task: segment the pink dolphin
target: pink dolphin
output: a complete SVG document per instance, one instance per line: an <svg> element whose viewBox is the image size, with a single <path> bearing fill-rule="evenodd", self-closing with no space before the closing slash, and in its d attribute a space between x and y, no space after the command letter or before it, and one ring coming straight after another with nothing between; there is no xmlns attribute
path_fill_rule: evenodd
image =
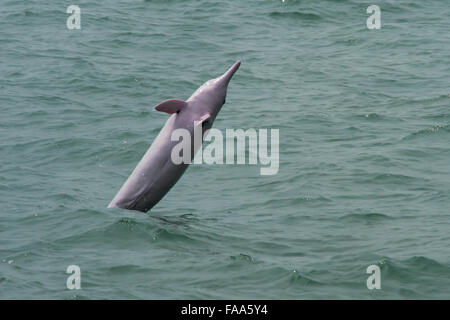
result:
<svg viewBox="0 0 450 320"><path fill-rule="evenodd" d="M173 147L180 141L172 141L171 136L173 131L180 128L187 129L191 136L191 161L197 150L194 150L194 125L202 124L203 132L211 128L212 124L225 101L228 84L234 74L240 66L240 61L237 61L231 68L220 77L208 81L195 91L187 101L172 99L161 102L154 108L158 111L172 114L148 150L124 184L108 206L108 208L118 207L123 209L136 210L146 212L158 203L178 180L187 168L188 163L175 164L172 160L171 155ZM200 147L196 145L196 149Z"/></svg>

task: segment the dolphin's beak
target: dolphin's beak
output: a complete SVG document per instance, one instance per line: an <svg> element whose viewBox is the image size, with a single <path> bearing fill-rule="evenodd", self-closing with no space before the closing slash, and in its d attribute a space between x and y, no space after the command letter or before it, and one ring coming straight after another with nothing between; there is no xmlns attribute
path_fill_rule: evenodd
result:
<svg viewBox="0 0 450 320"><path fill-rule="evenodd" d="M220 79L219 81L223 83L224 86L227 86L232 77L237 70L238 70L241 63L242 62L238 61L236 62L218 79Z"/></svg>

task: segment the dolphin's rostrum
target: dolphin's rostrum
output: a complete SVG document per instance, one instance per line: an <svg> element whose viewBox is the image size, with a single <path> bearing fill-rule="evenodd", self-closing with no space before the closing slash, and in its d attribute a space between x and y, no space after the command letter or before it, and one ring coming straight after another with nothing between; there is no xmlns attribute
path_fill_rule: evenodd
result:
<svg viewBox="0 0 450 320"><path fill-rule="evenodd" d="M174 130L182 128L188 130L192 138L194 134L194 125L202 125L202 132L210 129L217 115L225 101L227 89L230 80L241 64L238 60L231 68L220 77L208 81L198 88L187 101L172 99L164 101L157 105L155 109L171 115L151 146L136 167L130 176L110 203L107 208L119 207L124 209L135 210L146 212L159 202L184 173L189 163L174 164L171 158L172 149L179 142L171 140L171 135ZM191 139L191 159L200 146L194 145L194 139Z"/></svg>

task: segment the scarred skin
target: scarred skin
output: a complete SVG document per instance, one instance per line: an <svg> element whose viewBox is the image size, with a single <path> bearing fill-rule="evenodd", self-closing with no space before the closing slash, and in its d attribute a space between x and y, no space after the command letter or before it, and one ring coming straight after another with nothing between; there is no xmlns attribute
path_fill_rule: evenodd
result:
<svg viewBox="0 0 450 320"><path fill-rule="evenodd" d="M220 77L208 81L196 90L186 102L179 100L167 100L154 107L159 111L170 113L170 117L146 153L140 161L130 176L110 203L107 208L115 207L146 212L158 203L179 179L188 167L187 163L173 164L171 157L172 148L180 142L171 140L171 135L174 130L182 128L188 130L191 135L191 160L200 145L196 145L194 151L194 122L203 121L201 124L203 132L210 129L217 115L225 101L229 81L240 66L240 61L237 61L231 68Z"/></svg>

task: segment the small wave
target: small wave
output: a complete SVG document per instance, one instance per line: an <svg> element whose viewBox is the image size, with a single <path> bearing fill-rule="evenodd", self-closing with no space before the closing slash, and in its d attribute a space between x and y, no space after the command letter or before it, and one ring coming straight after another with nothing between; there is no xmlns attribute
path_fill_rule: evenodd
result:
<svg viewBox="0 0 450 320"><path fill-rule="evenodd" d="M296 11L292 12L271 12L269 15L270 17L277 18L285 19L286 18L298 20L314 21L321 20L321 18L319 15L311 13L304 13Z"/></svg>
<svg viewBox="0 0 450 320"><path fill-rule="evenodd" d="M357 117L360 119L371 121L376 121L385 120L385 117L382 115L375 113L366 113L368 114L360 115Z"/></svg>
<svg viewBox="0 0 450 320"><path fill-rule="evenodd" d="M415 283L419 281L441 281L445 278L447 282L450 282L450 267L435 260L424 256L415 256L402 260L398 260L385 257L378 262L384 276L401 282L409 283L409 281L414 281L411 283Z"/></svg>
<svg viewBox="0 0 450 320"><path fill-rule="evenodd" d="M128 248L132 245L136 247L141 245L148 246L150 242L156 241L155 231L155 227L140 223L132 218L121 218L104 226L95 226L91 227L87 230L74 230L73 234L60 238L56 240L58 244L63 245L72 243L75 241L79 243L99 243L100 246L124 247Z"/></svg>
<svg viewBox="0 0 450 320"><path fill-rule="evenodd" d="M242 253L238 255L234 255L230 256L230 259L234 261L239 261L251 263L255 262L255 259L251 256L246 254L242 254Z"/></svg>
<svg viewBox="0 0 450 320"><path fill-rule="evenodd" d="M123 265L118 265L104 268L100 269L103 273L114 275L122 275L125 273L131 273L133 274L140 273L149 274L147 273L153 270L148 268L143 267L133 264L125 264Z"/></svg>
<svg viewBox="0 0 450 320"><path fill-rule="evenodd" d="M375 222L393 219L393 217L380 213L352 213L343 216L339 218L340 220L352 222Z"/></svg>
<svg viewBox="0 0 450 320"><path fill-rule="evenodd" d="M386 184L390 183L395 184L410 184L414 182L421 181L423 181L423 178L418 179L420 178L399 174L389 173L382 173L378 174L375 174L368 177L361 182L363 183L382 184Z"/></svg>
<svg viewBox="0 0 450 320"><path fill-rule="evenodd" d="M304 204L322 204L325 202L331 202L332 200L328 198L321 196L311 196L305 195L307 196L301 196L289 198L279 199L272 199L263 203L264 206L279 207L295 205Z"/></svg>
<svg viewBox="0 0 450 320"><path fill-rule="evenodd" d="M450 268L447 266L440 263L433 259L422 256L415 256L405 260L404 263L417 269L424 271L436 272L445 271L450 274Z"/></svg>
<svg viewBox="0 0 450 320"><path fill-rule="evenodd" d="M71 201L76 202L80 202L80 201L75 195L67 193L55 193L57 194L52 194L47 197L50 199L52 199L60 203L60 202Z"/></svg>
<svg viewBox="0 0 450 320"><path fill-rule="evenodd" d="M322 284L318 281L314 280L311 278L305 276L300 273L295 269L290 273L289 280L289 284L292 285L311 286L315 286L320 285Z"/></svg>
<svg viewBox="0 0 450 320"><path fill-rule="evenodd" d="M296 269L290 269L283 267L272 267L257 272L252 275L254 279L258 279L265 278L265 284L269 287L289 289L296 291L305 289L305 287L316 286L320 286L324 284L319 281L314 279L302 272Z"/></svg>
<svg viewBox="0 0 450 320"><path fill-rule="evenodd" d="M171 217L165 217L161 216L153 215L150 217L158 220L164 224L170 225L187 226L192 223L197 223L200 221L194 214L186 213L188 214L183 214L179 216Z"/></svg>
<svg viewBox="0 0 450 320"><path fill-rule="evenodd" d="M448 133L450 132L450 124L446 124L442 125L438 124L424 129L419 130L408 135L401 139L404 140L408 140L421 137L439 134L443 134Z"/></svg>
<svg viewBox="0 0 450 320"><path fill-rule="evenodd" d="M437 96L432 96L419 98L411 99L403 99L400 101L402 104L419 105L429 105L433 103L440 102L446 103L448 101L449 95L441 95Z"/></svg>
<svg viewBox="0 0 450 320"><path fill-rule="evenodd" d="M158 228L154 234L155 238L155 240L160 241L167 241L171 242L182 241L186 243L188 242L192 242L195 240L194 239L187 235L187 234L170 229L162 228Z"/></svg>

